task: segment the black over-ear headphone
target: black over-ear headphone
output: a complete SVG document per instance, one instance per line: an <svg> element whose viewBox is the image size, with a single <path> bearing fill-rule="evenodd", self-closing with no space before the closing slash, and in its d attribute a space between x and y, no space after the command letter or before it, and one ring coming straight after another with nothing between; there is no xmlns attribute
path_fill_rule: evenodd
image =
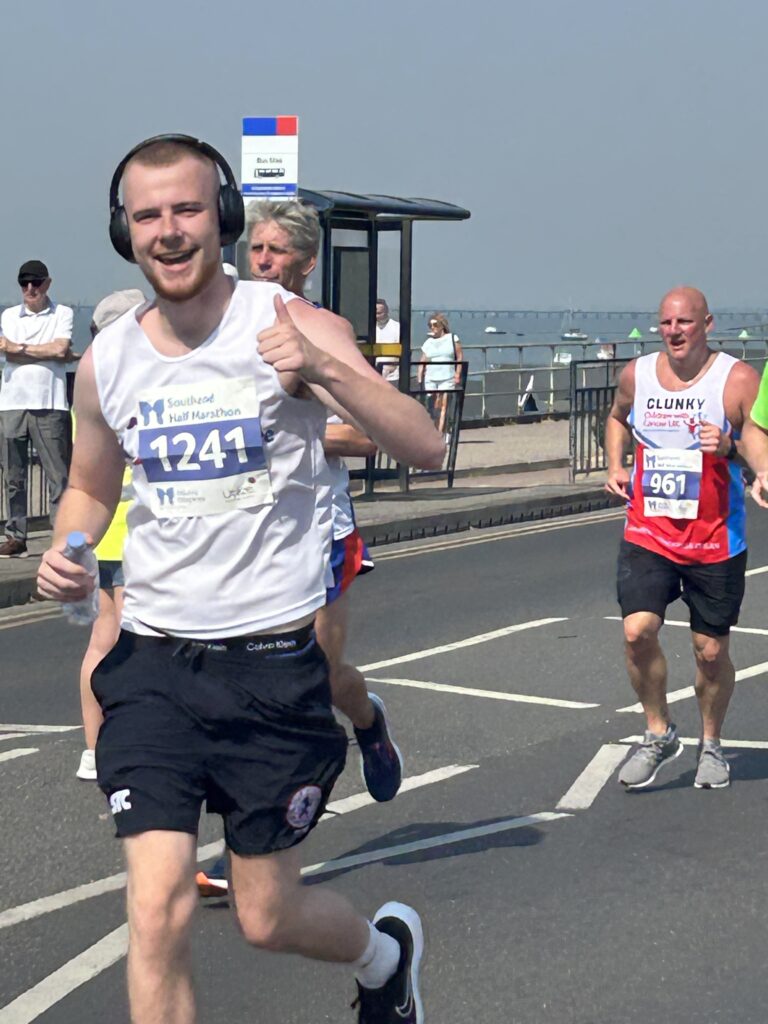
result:
<svg viewBox="0 0 768 1024"><path fill-rule="evenodd" d="M225 183L220 185L218 205L221 246L234 244L243 232L245 224L244 203L231 168L222 155L210 145L185 134L162 134L144 140L130 150L118 165L112 177L109 200L110 212L109 235L115 250L127 261L136 262L133 253L126 211L119 198L119 187L126 165L137 153L151 145L161 142L174 142L188 147L211 159L224 175Z"/></svg>

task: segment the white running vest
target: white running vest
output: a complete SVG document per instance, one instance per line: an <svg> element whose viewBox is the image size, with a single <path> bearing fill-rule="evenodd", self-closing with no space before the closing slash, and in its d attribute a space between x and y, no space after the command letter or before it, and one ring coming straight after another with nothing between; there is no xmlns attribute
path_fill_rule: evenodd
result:
<svg viewBox="0 0 768 1024"><path fill-rule="evenodd" d="M274 294L279 294L287 301L295 297L279 286L261 282L238 282L221 323L199 348L181 357L164 357L155 350L131 311L99 334L93 344L96 382L102 411L132 465L136 499L128 514L128 536L124 550L125 592L123 627L136 633L208 638L235 636L280 627L306 616L325 603L326 564L331 543L328 472L321 446L327 411L318 400L293 398L282 389L276 372L262 360L257 351L257 334L274 323Z"/></svg>

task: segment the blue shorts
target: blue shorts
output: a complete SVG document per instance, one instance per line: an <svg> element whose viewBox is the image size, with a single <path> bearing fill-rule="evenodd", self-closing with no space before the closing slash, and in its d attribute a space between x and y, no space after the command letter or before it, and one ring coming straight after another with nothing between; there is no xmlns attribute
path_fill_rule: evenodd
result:
<svg viewBox="0 0 768 1024"><path fill-rule="evenodd" d="M350 534L340 539L333 541L330 560L334 579L333 585L326 592L326 604L331 604L347 590L357 575L361 575L371 571L374 567L373 561L358 529L356 527Z"/></svg>
<svg viewBox="0 0 768 1024"><path fill-rule="evenodd" d="M122 561L104 560L99 560L99 588L112 590L116 587L123 587L125 584Z"/></svg>

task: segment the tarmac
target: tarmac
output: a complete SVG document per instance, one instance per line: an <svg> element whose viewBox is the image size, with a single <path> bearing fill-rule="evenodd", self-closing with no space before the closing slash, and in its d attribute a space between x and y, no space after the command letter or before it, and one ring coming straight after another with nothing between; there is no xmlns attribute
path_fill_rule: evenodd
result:
<svg viewBox="0 0 768 1024"><path fill-rule="evenodd" d="M369 547L479 528L580 513L607 507L614 502L604 491L605 474L596 472L574 482L569 479L568 420L543 421L464 429L459 440L454 487L447 488L445 476L413 473L408 493L401 493L394 482L378 485L373 497L355 496L357 525ZM36 574L41 555L50 544L50 530L39 530L28 537L29 558L0 559L0 608L25 604L34 599Z"/></svg>

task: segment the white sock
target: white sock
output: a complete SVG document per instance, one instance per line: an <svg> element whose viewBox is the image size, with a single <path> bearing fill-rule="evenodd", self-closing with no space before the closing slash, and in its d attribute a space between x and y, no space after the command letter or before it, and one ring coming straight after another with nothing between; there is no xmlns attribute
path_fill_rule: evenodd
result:
<svg viewBox="0 0 768 1024"><path fill-rule="evenodd" d="M369 989L381 988L395 973L400 959L400 945L393 937L376 929L372 923L368 922L370 933L369 941L365 951L361 957L353 963L356 978L363 987Z"/></svg>

